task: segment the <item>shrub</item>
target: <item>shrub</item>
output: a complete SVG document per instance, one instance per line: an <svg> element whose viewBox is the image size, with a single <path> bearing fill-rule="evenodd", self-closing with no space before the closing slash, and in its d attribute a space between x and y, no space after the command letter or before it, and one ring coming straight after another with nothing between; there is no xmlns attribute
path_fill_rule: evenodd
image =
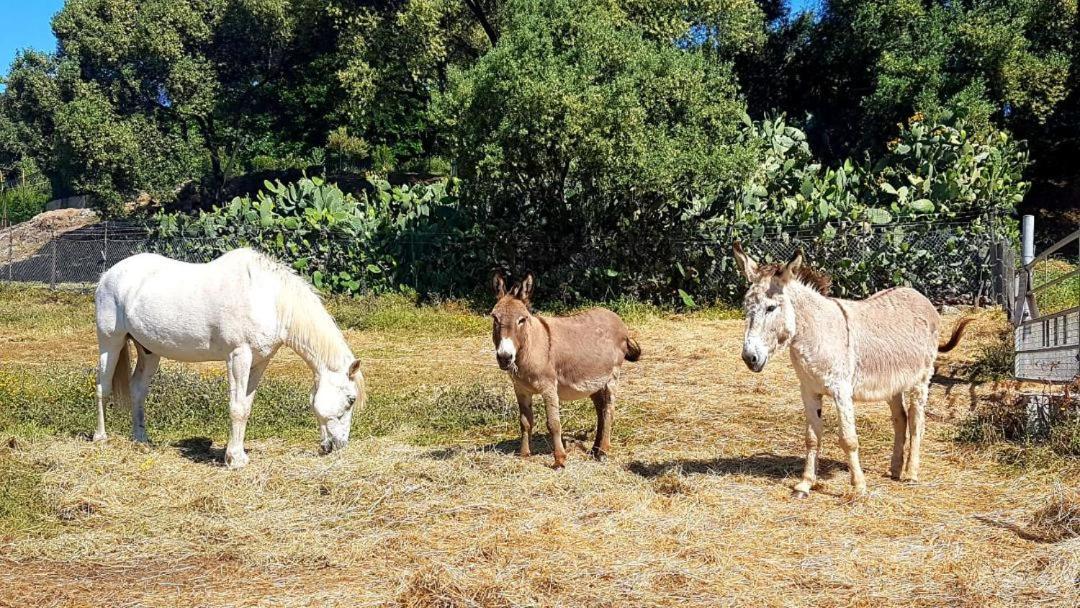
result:
<svg viewBox="0 0 1080 608"><path fill-rule="evenodd" d="M234 247L249 246L263 251L309 277L318 289L347 294L401 290L409 286L422 291L451 292L470 276L469 289L479 278L470 273L472 259L461 233L453 182L439 182L427 185L392 187L384 180L371 181L371 192L356 197L321 179L305 177L295 184L267 183L255 198L244 197L195 216L162 213L156 216L152 240L155 251L180 258L201 261L212 259Z"/></svg>

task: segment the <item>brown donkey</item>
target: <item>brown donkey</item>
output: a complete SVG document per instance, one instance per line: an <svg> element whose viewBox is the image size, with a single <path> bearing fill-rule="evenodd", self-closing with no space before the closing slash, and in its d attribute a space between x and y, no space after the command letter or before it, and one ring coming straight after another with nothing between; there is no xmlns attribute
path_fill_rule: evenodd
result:
<svg viewBox="0 0 1080 608"><path fill-rule="evenodd" d="M890 470L892 477L913 482L918 480L921 440L924 430L924 411L937 354L954 348L970 318L959 321L946 345L938 346L941 318L931 302L919 292L905 287L886 289L858 302L827 297L828 279L802 265L801 250L786 264L758 265L736 242L733 254L750 285L745 297L746 329L742 357L749 369L760 373L775 350L788 346L792 363L800 382L806 422L806 461L802 479L794 488L795 497L807 497L816 480L816 464L820 448L822 396L832 397L839 417L840 445L848 459L852 484L857 492L864 493L867 485L860 465L853 402L858 401L887 401L892 409L894 440Z"/></svg>
<svg viewBox="0 0 1080 608"><path fill-rule="evenodd" d="M539 394L544 398L547 423L554 452L554 468L561 468L565 465L566 454L561 435L560 400L574 400L591 396L597 415L596 437L591 453L600 460L610 451L610 438L616 389L623 361L637 361L641 353L640 346L629 337L627 327L615 313L602 308L595 308L567 317L543 317L531 314L529 305L533 293L534 279L531 273L508 290L503 273L497 273L492 280L497 302L492 311L493 327L492 335L499 367L508 372L513 382L520 412L521 441L519 455L530 456L530 437L533 427L533 396Z"/></svg>

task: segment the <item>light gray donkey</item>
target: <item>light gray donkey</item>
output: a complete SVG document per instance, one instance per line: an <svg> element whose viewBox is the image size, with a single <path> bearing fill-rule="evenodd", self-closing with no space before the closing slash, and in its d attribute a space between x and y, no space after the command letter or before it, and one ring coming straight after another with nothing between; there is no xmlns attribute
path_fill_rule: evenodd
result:
<svg viewBox="0 0 1080 608"><path fill-rule="evenodd" d="M852 486L861 494L867 487L858 456L858 443L853 401L887 401L891 407L894 437L890 471L893 478L911 482L918 480L921 438L924 430L926 400L937 354L954 349L971 318L959 321L946 345L938 346L941 318L931 302L916 290L904 287L886 289L858 302L827 297L828 278L802 265L803 257L801 250L786 264L760 265L744 253L740 244L734 246L735 257L750 286L744 298L746 329L742 358L751 371L760 372L776 349L788 346L791 360L800 382L806 422L806 463L801 481L794 487L793 496L805 499L816 482L816 465L820 449L822 397L828 395L834 400L839 420L839 443L848 458Z"/></svg>

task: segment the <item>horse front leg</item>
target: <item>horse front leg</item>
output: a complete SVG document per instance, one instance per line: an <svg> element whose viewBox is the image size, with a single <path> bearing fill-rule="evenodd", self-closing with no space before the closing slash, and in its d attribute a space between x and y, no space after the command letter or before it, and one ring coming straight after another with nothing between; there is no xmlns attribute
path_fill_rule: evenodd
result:
<svg viewBox="0 0 1080 608"><path fill-rule="evenodd" d="M866 490L866 484L864 474L861 468L858 452L859 446L855 423L855 411L852 396L849 391L836 391L833 396L838 414L839 430L839 443L841 448L846 454L848 461L852 485L858 494L864 494Z"/></svg>
<svg viewBox="0 0 1080 608"><path fill-rule="evenodd" d="M560 469L565 466L566 456L566 451L563 443L561 434L560 403L558 395L557 388L553 387L543 393L546 410L547 425L553 447L554 461L553 468Z"/></svg>
<svg viewBox="0 0 1080 608"><path fill-rule="evenodd" d="M807 498L816 481L816 469L820 451L820 441L822 430L822 395L804 390L802 396L804 407L804 417L806 422L805 437L806 456L802 478L793 489L793 498Z"/></svg>
<svg viewBox="0 0 1080 608"><path fill-rule="evenodd" d="M227 361L229 388L229 406L231 426L229 438L225 454L225 462L227 467L231 469L242 468L248 464L249 459L244 450L244 439L247 421L249 417L251 401L249 397L248 385L252 370L252 353L246 345L231 352Z"/></svg>

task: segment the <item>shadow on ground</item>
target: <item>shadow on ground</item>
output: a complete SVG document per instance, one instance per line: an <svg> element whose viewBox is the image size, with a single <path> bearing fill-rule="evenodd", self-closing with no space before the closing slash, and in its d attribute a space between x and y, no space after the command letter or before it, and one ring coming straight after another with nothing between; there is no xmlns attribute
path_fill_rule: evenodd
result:
<svg viewBox="0 0 1080 608"><path fill-rule="evenodd" d="M627 470L647 479L652 479L676 471L687 474L736 475L748 475L771 479L781 479L801 475L804 462L803 457L785 456L768 453L760 453L743 457L721 457L709 459L689 459L683 458L659 462L650 462L636 461L627 465ZM823 477L835 471L844 469L845 465L838 461L826 458L818 458L818 477Z"/></svg>
<svg viewBox="0 0 1080 608"><path fill-rule="evenodd" d="M171 444L173 447L178 449L180 455L194 462L199 463L224 464L224 447L213 448L213 441L207 437L193 437L177 441Z"/></svg>

